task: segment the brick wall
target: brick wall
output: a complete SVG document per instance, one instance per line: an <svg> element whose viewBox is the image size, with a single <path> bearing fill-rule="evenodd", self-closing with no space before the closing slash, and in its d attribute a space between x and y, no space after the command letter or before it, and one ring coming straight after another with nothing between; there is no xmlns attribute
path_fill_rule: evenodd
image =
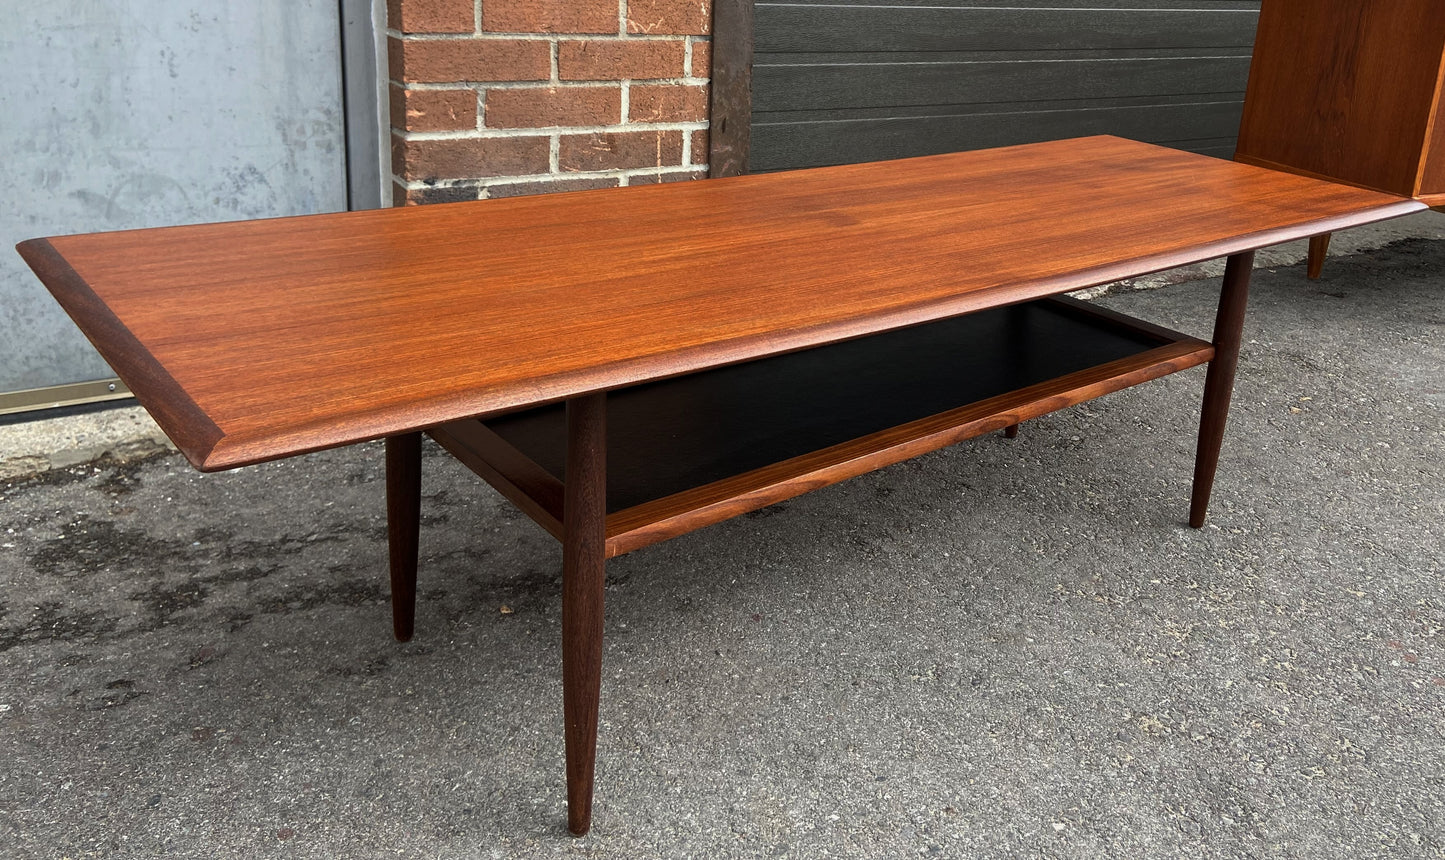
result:
<svg viewBox="0 0 1445 860"><path fill-rule="evenodd" d="M439 202L691 179L706 176L707 151L710 0L388 0L388 29L394 199L396 205Z"/></svg>

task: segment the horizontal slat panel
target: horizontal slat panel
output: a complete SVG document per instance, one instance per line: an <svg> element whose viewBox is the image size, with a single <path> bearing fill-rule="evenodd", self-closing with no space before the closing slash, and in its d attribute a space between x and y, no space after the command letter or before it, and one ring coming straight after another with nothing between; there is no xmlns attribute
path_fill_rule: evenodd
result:
<svg viewBox="0 0 1445 860"><path fill-rule="evenodd" d="M1211 148L1228 147L1238 127L1242 105L1239 100L1213 103L1095 107L1043 111L981 112L945 115L812 121L770 122L768 115L756 115L753 122L753 171L765 171L915 156L1093 134L1109 134L1173 146L1198 141Z"/></svg>
<svg viewBox="0 0 1445 860"><path fill-rule="evenodd" d="M755 63L753 75L753 114L770 111L905 105L985 104L1036 100L1139 96L1160 93L1218 94L1243 92L1249 65L1248 57L1210 57L1194 59L1053 60L990 62L770 66L762 57Z"/></svg>
<svg viewBox="0 0 1445 860"><path fill-rule="evenodd" d="M1043 51L954 51L780 52L757 55L755 64L769 66L855 65L920 63L1013 62L1092 60L1100 61L1181 59L1194 60L1204 56L1250 58L1251 50L1245 46L1213 48L1088 49Z"/></svg>
<svg viewBox="0 0 1445 860"><path fill-rule="evenodd" d="M820 10L833 7L885 7L889 8L940 7L1002 8L1028 11L1058 9L1134 9L1196 10L1201 9L1243 9L1258 12L1261 0L951 0L846 0L759 0L759 5L795 5Z"/></svg>
<svg viewBox="0 0 1445 860"><path fill-rule="evenodd" d="M915 6L784 4L760 3L756 5L756 52L870 51L1048 50L1183 47L1247 47L1252 43L1258 12L1247 7L1171 9L1151 8L988 8L973 4Z"/></svg>
<svg viewBox="0 0 1445 860"><path fill-rule="evenodd" d="M1236 135L1259 5L1256 0L766 0L757 4L753 80L751 169L760 171L881 159L1102 133L1108 133L1228 157Z"/></svg>
<svg viewBox="0 0 1445 860"><path fill-rule="evenodd" d="M757 120L771 124L836 121L841 120L882 119L1004 113L1041 113L1107 109L1112 108L1164 108L1174 106L1215 104L1241 101L1241 93L1216 94L1151 95L1123 98L1071 99L1044 100L1014 103L967 105L927 105L785 111L772 111L757 114Z"/></svg>
<svg viewBox="0 0 1445 860"><path fill-rule="evenodd" d="M1224 138L1218 138L1206 140L1190 140L1171 142L1171 147L1179 149L1226 160L1232 160L1235 148L1235 135Z"/></svg>

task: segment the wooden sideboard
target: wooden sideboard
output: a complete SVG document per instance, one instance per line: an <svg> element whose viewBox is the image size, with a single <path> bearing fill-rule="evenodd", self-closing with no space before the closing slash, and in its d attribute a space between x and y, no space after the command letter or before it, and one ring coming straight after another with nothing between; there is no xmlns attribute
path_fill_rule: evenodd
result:
<svg viewBox="0 0 1445 860"><path fill-rule="evenodd" d="M1437 208L1445 206L1445 34L1445 2L1437 0L1263 0L1236 155L1238 161L1413 197ZM1309 276L1318 278L1331 234L1322 234L1311 240Z"/></svg>

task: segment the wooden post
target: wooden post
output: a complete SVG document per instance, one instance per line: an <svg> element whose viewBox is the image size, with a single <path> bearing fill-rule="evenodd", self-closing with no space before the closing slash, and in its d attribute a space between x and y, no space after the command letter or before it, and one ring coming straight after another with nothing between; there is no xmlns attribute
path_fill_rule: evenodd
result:
<svg viewBox="0 0 1445 860"><path fill-rule="evenodd" d="M600 691L604 609L606 486L606 394L600 392L567 401L567 450L564 480L562 628L563 685L568 806L568 829L575 835L585 835L590 829Z"/></svg>
<svg viewBox="0 0 1445 860"><path fill-rule="evenodd" d="M752 103L751 89L754 43L754 0L712 0L712 18L709 153L709 176L713 178L741 175L748 173Z"/></svg>
<svg viewBox="0 0 1445 860"><path fill-rule="evenodd" d="M1249 251L1230 256L1227 262L1213 336L1215 355L1208 364L1196 460L1189 523L1194 529L1203 526L1215 476L1237 368L1249 284L1255 252Z"/></svg>
<svg viewBox="0 0 1445 860"><path fill-rule="evenodd" d="M420 463L421 433L414 432L386 438L385 456L389 557L394 637L404 643L412 638L414 631L415 603L418 559L421 467Z"/></svg>

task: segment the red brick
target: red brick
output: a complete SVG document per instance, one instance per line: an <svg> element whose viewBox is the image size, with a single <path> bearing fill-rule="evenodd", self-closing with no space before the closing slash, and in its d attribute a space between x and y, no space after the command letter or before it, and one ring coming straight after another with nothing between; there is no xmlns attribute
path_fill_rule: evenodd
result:
<svg viewBox="0 0 1445 860"><path fill-rule="evenodd" d="M393 130L405 131L405 91L401 88L394 84L390 84L388 102L390 125Z"/></svg>
<svg viewBox="0 0 1445 860"><path fill-rule="evenodd" d="M684 74L684 59L685 45L682 40L638 40L613 39L564 41L560 43L558 65L560 78L564 80L605 80L678 78Z"/></svg>
<svg viewBox="0 0 1445 860"><path fill-rule="evenodd" d="M543 81L551 77L550 45L544 40L508 39L490 39L400 40L393 37L389 43L389 61L391 77L404 82L433 82L440 83L506 81Z"/></svg>
<svg viewBox="0 0 1445 860"><path fill-rule="evenodd" d="M620 86L496 89L487 91L484 112L486 126L490 128L538 128L564 126L608 125L620 122L621 104Z"/></svg>
<svg viewBox="0 0 1445 860"><path fill-rule="evenodd" d="M559 168L564 171L592 171L680 165L681 159L682 133L677 131L640 131L561 136L559 152Z"/></svg>
<svg viewBox="0 0 1445 860"><path fill-rule="evenodd" d="M711 78L711 42L695 41L692 46L692 58L691 73L692 77Z"/></svg>
<svg viewBox="0 0 1445 860"><path fill-rule="evenodd" d="M549 139L545 136L535 136L504 138L476 138L441 140L406 140L398 136L393 138L393 173L406 180L467 179L545 173L549 170Z"/></svg>
<svg viewBox="0 0 1445 860"><path fill-rule="evenodd" d="M619 179L615 178L561 178L554 180L543 180L490 186L487 190L487 198L506 198L548 193L597 189L619 186Z"/></svg>
<svg viewBox="0 0 1445 860"><path fill-rule="evenodd" d="M408 179L406 161L406 139L398 133L393 133L391 139L391 167L393 176L402 179Z"/></svg>
<svg viewBox="0 0 1445 860"><path fill-rule="evenodd" d="M707 172L704 168L695 170L661 173L649 173L630 175L627 180L630 186L666 183L708 178Z"/></svg>
<svg viewBox="0 0 1445 860"><path fill-rule="evenodd" d="M405 190L404 206L473 201L479 198L480 186L474 183L462 183L464 184L430 186Z"/></svg>
<svg viewBox="0 0 1445 860"><path fill-rule="evenodd" d="M702 121L708 119L708 88L704 86L674 85L639 85L630 87L629 121L656 122L681 122Z"/></svg>
<svg viewBox="0 0 1445 860"><path fill-rule="evenodd" d="M482 26L484 31L504 33L619 33L618 8L617 0L482 0Z"/></svg>
<svg viewBox="0 0 1445 860"><path fill-rule="evenodd" d="M392 207L399 207L409 205L408 194L407 188L399 183L393 182L392 187L392 194L393 198L392 203Z"/></svg>
<svg viewBox="0 0 1445 860"><path fill-rule="evenodd" d="M475 0L387 0L388 24L393 28L409 33L470 33L475 31Z"/></svg>
<svg viewBox="0 0 1445 860"><path fill-rule="evenodd" d="M698 130L692 132L691 143L691 163L696 164L701 164L705 165L709 163L709 130Z"/></svg>
<svg viewBox="0 0 1445 860"><path fill-rule="evenodd" d="M393 85L390 100L391 124L394 129L416 132L466 130L476 128L478 116L478 99L476 91L468 89L426 90L407 90Z"/></svg>
<svg viewBox="0 0 1445 860"><path fill-rule="evenodd" d="M627 32L638 34L653 34L705 35L710 33L711 12L709 0L627 0Z"/></svg>

